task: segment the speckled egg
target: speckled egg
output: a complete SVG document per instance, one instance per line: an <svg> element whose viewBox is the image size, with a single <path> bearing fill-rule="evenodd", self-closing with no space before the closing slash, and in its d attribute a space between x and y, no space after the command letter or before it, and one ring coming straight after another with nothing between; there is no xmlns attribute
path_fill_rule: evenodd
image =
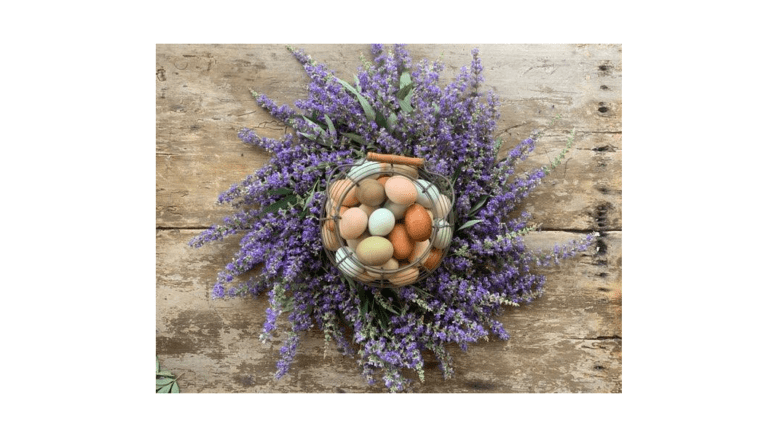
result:
<svg viewBox="0 0 777 437"><path fill-rule="evenodd" d="M415 202L417 195L417 191L412 181L406 177L398 175L394 175L388 179L385 184L385 194L392 203L403 205L409 205Z"/></svg>
<svg viewBox="0 0 777 437"><path fill-rule="evenodd" d="M405 212L410 205L403 205L394 203L389 200L387 200L383 207L391 211L394 215L396 221L401 220L404 216Z"/></svg>
<svg viewBox="0 0 777 437"><path fill-rule="evenodd" d="M422 179L419 179L413 182L415 183L418 195L415 202L420 204L426 208L432 208L433 203L439 195L440 193L436 186L430 182Z"/></svg>
<svg viewBox="0 0 777 437"><path fill-rule="evenodd" d="M384 186L374 179L366 179L359 182L357 187L356 194L358 201L365 205L372 206L378 206L382 204L386 198Z"/></svg>
<svg viewBox="0 0 777 437"><path fill-rule="evenodd" d="M340 245L336 237L335 233L326 226L322 226L322 241L325 248L329 250L333 251L337 250Z"/></svg>
<svg viewBox="0 0 777 437"><path fill-rule="evenodd" d="M369 234L376 236L386 236L391 232L395 225L395 218L393 212L385 208L382 208L375 210L369 218L368 225Z"/></svg>
<svg viewBox="0 0 777 437"><path fill-rule="evenodd" d="M410 206L406 211L404 217L404 221L409 237L415 241L421 241L426 240L431 236L432 228L432 221L424 207L417 203Z"/></svg>
<svg viewBox="0 0 777 437"><path fill-rule="evenodd" d="M392 230L387 236L387 238L391 243L394 250L393 255L395 259L402 260L407 259L412 251L414 246L413 242L408 235L404 223L397 223Z"/></svg>
<svg viewBox="0 0 777 437"><path fill-rule="evenodd" d="M358 275L364 272L364 267L358 262L357 257L352 249L344 246L339 248L335 254L335 256L337 267L347 275L353 277Z"/></svg>
<svg viewBox="0 0 777 437"><path fill-rule="evenodd" d="M347 240L357 238L367 229L368 223L368 218L365 212L358 208L350 208L344 212L339 222L339 230L341 237Z"/></svg>
<svg viewBox="0 0 777 437"><path fill-rule="evenodd" d="M430 245L429 239L424 241L416 242L410 255L408 260L412 265L416 260L420 259L422 264L425 261L429 254L425 253Z"/></svg>
<svg viewBox="0 0 777 437"><path fill-rule="evenodd" d="M385 238L378 236L370 236L357 245L356 254L359 261L365 265L372 266L377 266L385 264L388 260L392 258L393 252L393 248L390 242Z"/></svg>
<svg viewBox="0 0 777 437"><path fill-rule="evenodd" d="M329 195L336 206L342 197L342 205L350 207L355 206L359 203L358 199L356 196L356 187L352 180L345 179L338 180L333 182L329 190Z"/></svg>
<svg viewBox="0 0 777 437"><path fill-rule="evenodd" d="M389 277L389 281L393 284L397 286L401 286L411 284L416 281L419 275L419 271L418 267L413 266L408 268L406 264L404 265L400 265L400 268L407 267L403 270L400 271Z"/></svg>
<svg viewBox="0 0 777 437"><path fill-rule="evenodd" d="M432 244L435 248L442 249L449 246L452 238L452 227L448 223L448 222L442 219L435 219L434 224L436 231L432 239Z"/></svg>

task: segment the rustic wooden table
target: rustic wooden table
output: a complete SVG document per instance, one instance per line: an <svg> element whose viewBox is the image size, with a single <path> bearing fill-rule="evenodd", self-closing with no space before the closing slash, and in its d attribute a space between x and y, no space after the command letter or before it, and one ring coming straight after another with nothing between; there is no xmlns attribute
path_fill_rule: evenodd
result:
<svg viewBox="0 0 777 437"><path fill-rule="evenodd" d="M493 340L472 345L467 353L452 346L456 375L445 382L433 362L427 363L426 382L413 384L414 392L460 393L465 392L622 392L621 264L622 254L622 93L621 88L622 54L620 45L480 45L486 87L494 90L502 102L498 134L510 146L529 136L533 129L546 127L560 114L526 164L527 169L546 164L562 149L572 128L576 133L573 149L563 162L523 204L543 230L526 238L532 247L549 247L597 230L598 253L581 256L558 267L544 270L548 277L544 296L526 307L507 309L501 320L512 337L507 341ZM354 359L325 349L322 332L314 331L304 336L289 374L276 381L273 376L282 337L263 345L258 338L267 305L266 297L215 301L208 297L217 273L238 249L238 237L193 250L186 242L230 212L232 208L215 204L217 195L268 161L268 155L241 142L235 134L243 127L253 128L260 136L279 137L287 129L256 105L249 92L249 87L289 105L306 95L307 77L300 65L282 45L158 45L156 60L157 142L156 205L157 233L156 350L162 366L180 376L181 392L385 392L381 383L371 386L363 380ZM369 45L302 45L306 52L336 71L339 76L350 80L360 64L360 54L369 57ZM446 65L445 83L472 59L469 46L409 45L413 60L441 58Z"/></svg>

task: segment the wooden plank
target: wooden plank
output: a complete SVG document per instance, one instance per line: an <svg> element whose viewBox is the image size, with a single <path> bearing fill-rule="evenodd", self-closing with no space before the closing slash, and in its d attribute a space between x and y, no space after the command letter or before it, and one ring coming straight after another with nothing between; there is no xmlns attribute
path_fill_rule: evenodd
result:
<svg viewBox="0 0 777 437"><path fill-rule="evenodd" d="M318 329L305 334L298 349L298 355L289 373L280 380L274 380L275 364L284 336L280 334L264 345L258 340L268 303L266 297L224 300L211 300L208 295L218 271L238 247L237 238L198 249L189 248L185 243L198 233L190 230L157 230L157 352L164 367L181 376L180 382L182 392L383 392L382 385L370 386L365 383L353 358L342 356L332 343L326 351L323 335ZM577 258L559 267L545 270L549 274L545 295L528 306L507 309L501 319L512 338L507 341L493 340L472 345L467 353L451 346L456 373L453 379L444 382L432 355L426 355L425 382L412 385L415 392L621 392L621 232L609 232L602 236L604 254ZM580 236L564 232L540 232L527 237L527 246L548 248Z"/></svg>
<svg viewBox="0 0 777 437"><path fill-rule="evenodd" d="M467 353L452 348L457 374L452 381L443 381L431 356L427 356L426 382L413 387L420 392L546 392L550 391L621 392L621 232L622 226L621 47L617 45L480 45L486 79L485 88L493 90L500 96L502 117L496 129L507 145L502 153L537 129L555 123L525 166L529 168L548 163L564 147L567 133L574 128L577 133L572 151L523 205L545 229L579 232L538 232L527 239L533 246L547 246L581 235L579 231L601 231L600 254L572 260L564 269L550 269L545 296L526 307L506 310L502 320L513 339L474 344ZM366 386L354 361L325 346L321 332L313 330L304 337L290 374L279 381L272 379L282 336L262 345L258 340L267 304L266 298L211 301L208 295L217 273L237 249L237 238L191 250L185 242L232 211L229 207L213 204L219 194L268 161L270 155L242 144L235 134L243 127L252 127L261 136L280 137L286 129L256 105L247 90L253 88L286 105L305 96L308 80L302 68L282 46L159 45L157 51L157 351L163 366L179 374L182 392L382 392L383 386ZM369 57L370 46L313 45L304 47L310 55L334 69L341 78L350 79L360 63L360 54ZM447 67L440 82L448 82L462 65L470 63L470 46L409 46L413 60L442 58Z"/></svg>
<svg viewBox="0 0 777 437"><path fill-rule="evenodd" d="M213 204L219 194L267 162L269 155L241 143L236 134L243 127L255 128L260 135L274 137L282 136L286 129L255 104L247 90L252 87L287 105L304 96L308 80L297 61L281 46L159 46L157 58L157 224L161 227L205 227L218 221L231 209ZM496 91L504 104L497 131L506 143L503 154L534 130L551 124L557 114L563 116L543 139L527 166L546 165L564 146L566 132L576 129L577 139L561 174L553 174L547 181L551 186L526 205L548 229L620 229L621 177L620 46L532 46L488 45L481 48L486 77L486 88ZM350 78L360 64L359 53L369 55L369 46L306 46L311 55ZM462 65L470 63L469 50L456 46L409 46L414 59L442 57L447 66L441 82L449 81ZM552 186L556 199L545 195ZM608 210L602 219L601 208ZM610 108L603 113L598 108Z"/></svg>

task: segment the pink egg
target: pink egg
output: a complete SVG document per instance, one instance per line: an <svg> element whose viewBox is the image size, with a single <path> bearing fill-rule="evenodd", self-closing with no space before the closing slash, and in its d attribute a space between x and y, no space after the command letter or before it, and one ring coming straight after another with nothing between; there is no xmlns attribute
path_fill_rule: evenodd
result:
<svg viewBox="0 0 777 437"><path fill-rule="evenodd" d="M349 240L355 239L364 233L368 225L368 218L366 213L362 210L358 208L350 208L345 211L339 221L339 230L340 234L344 239Z"/></svg>

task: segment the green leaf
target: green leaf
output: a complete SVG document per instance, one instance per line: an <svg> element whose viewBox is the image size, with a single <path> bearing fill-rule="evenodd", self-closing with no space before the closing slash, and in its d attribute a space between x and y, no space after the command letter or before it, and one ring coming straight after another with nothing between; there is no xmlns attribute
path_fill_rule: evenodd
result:
<svg viewBox="0 0 777 437"><path fill-rule="evenodd" d="M332 121L329 117L329 116L325 114L324 116L331 136L334 137L336 136L336 130L334 125Z"/></svg>
<svg viewBox="0 0 777 437"><path fill-rule="evenodd" d="M400 74L399 84L399 88L401 89L406 87L412 84L411 82L412 80L409 71L403 71L401 75Z"/></svg>
<svg viewBox="0 0 777 437"><path fill-rule="evenodd" d="M293 192L293 190L288 188L280 188L278 189L268 190L266 194L271 196L278 195L284 195L289 194Z"/></svg>
<svg viewBox="0 0 777 437"><path fill-rule="evenodd" d="M160 387L175 382L174 378L163 377L165 378L158 378L156 379L156 383L157 387Z"/></svg>
<svg viewBox="0 0 777 437"><path fill-rule="evenodd" d="M156 376L157 374L157 377L161 376L163 377L176 378L174 377L176 376L169 371L165 370L163 371L157 371Z"/></svg>
<svg viewBox="0 0 777 437"><path fill-rule="evenodd" d="M352 86L339 78L335 79L349 91L355 95L367 117L369 121L376 121L376 114L374 110L364 96Z"/></svg>
<svg viewBox="0 0 777 437"><path fill-rule="evenodd" d="M180 393L179 387L176 381L172 384L172 388L171 393Z"/></svg>
<svg viewBox="0 0 777 437"><path fill-rule="evenodd" d="M481 197L476 205L468 212L468 216L471 216L484 206L487 201L491 196L490 194L488 194L481 196Z"/></svg>
<svg viewBox="0 0 777 437"><path fill-rule="evenodd" d="M408 101L404 100L399 100L399 105L401 110L406 113L411 113L413 109Z"/></svg>
<svg viewBox="0 0 777 437"><path fill-rule="evenodd" d="M390 132L394 132L393 131L396 126L398 119L397 115L396 114L392 112L388 120L389 130Z"/></svg>
<svg viewBox="0 0 777 437"><path fill-rule="evenodd" d="M298 197L294 195L290 195L283 198L268 206L262 211L264 214L273 212L277 212L279 210L288 206L293 201Z"/></svg>
<svg viewBox="0 0 777 437"><path fill-rule="evenodd" d="M465 223L459 228L457 229L460 230L465 229L475 225L476 224L484 221L483 219L479 219L477 220L470 220Z"/></svg>
<svg viewBox="0 0 777 437"><path fill-rule="evenodd" d="M158 373L160 370L160 366L159 361L157 356L156 359L156 372Z"/></svg>
<svg viewBox="0 0 777 437"><path fill-rule="evenodd" d="M172 384L168 384L168 385L157 387L156 392L157 393L170 393L172 386Z"/></svg>
<svg viewBox="0 0 777 437"><path fill-rule="evenodd" d="M389 124L386 118L381 112L377 112L375 121L378 126L382 127L387 130L389 130Z"/></svg>
<svg viewBox="0 0 777 437"><path fill-rule="evenodd" d="M364 138L356 134L350 133L343 133L344 136L354 141L359 144L363 145L367 145L369 143Z"/></svg>
<svg viewBox="0 0 777 437"><path fill-rule="evenodd" d="M358 76L355 73L354 76L356 88L356 89L360 94L362 91L362 90Z"/></svg>

